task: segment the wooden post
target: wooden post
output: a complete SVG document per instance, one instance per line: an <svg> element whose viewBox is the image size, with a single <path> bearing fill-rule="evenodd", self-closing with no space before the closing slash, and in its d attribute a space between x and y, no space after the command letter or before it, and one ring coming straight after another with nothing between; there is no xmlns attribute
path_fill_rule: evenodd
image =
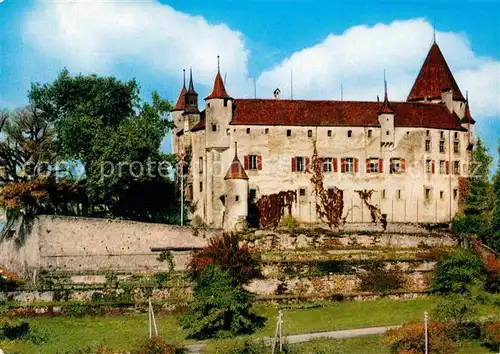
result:
<svg viewBox="0 0 500 354"><path fill-rule="evenodd" d="M425 337L425 354L428 354L428 312L426 312L428 311L424 312L424 319Z"/></svg>

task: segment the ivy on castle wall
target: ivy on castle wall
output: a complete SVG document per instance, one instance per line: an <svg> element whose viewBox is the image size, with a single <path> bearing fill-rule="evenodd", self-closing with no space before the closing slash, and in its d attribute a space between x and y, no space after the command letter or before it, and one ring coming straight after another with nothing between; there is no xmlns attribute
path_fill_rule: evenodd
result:
<svg viewBox="0 0 500 354"><path fill-rule="evenodd" d="M382 214L380 209L378 206L371 203L371 198L374 190L356 190L355 192L359 195L364 204L368 209L370 213L373 224L379 222L382 224L384 231L387 227L387 219L385 214Z"/></svg>
<svg viewBox="0 0 500 354"><path fill-rule="evenodd" d="M257 206L259 210L260 224L261 228L275 228L278 226L281 219L285 214L285 209L291 216L293 202L297 200L296 191L282 191L278 193L267 195L263 195L257 202Z"/></svg>

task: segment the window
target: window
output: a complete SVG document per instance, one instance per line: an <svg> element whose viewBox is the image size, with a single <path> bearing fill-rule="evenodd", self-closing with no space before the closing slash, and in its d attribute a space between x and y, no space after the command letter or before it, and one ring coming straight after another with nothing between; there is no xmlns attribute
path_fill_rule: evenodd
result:
<svg viewBox="0 0 500 354"><path fill-rule="evenodd" d="M386 131L386 135L389 135L389 131Z"/></svg>
<svg viewBox="0 0 500 354"><path fill-rule="evenodd" d="M459 139L458 133L456 131L454 134L454 139L457 140Z"/></svg>
<svg viewBox="0 0 500 354"><path fill-rule="evenodd" d="M430 136L430 130L426 130L426 136Z"/></svg>
<svg viewBox="0 0 500 354"><path fill-rule="evenodd" d="M453 164L453 174L458 175L460 175L460 162L458 161L454 161Z"/></svg>
<svg viewBox="0 0 500 354"><path fill-rule="evenodd" d="M300 188L299 191L299 196L304 197L306 194L306 189L304 188Z"/></svg>
<svg viewBox="0 0 500 354"><path fill-rule="evenodd" d="M453 199L454 199L456 200L458 196L458 189L454 188L456 189L453 189Z"/></svg>
<svg viewBox="0 0 500 354"><path fill-rule="evenodd" d="M445 139L444 132L445 131L441 131L440 133L440 137L441 139Z"/></svg>
<svg viewBox="0 0 500 354"><path fill-rule="evenodd" d="M385 189L381 191L381 197L382 199L386 199L386 190Z"/></svg>
<svg viewBox="0 0 500 354"><path fill-rule="evenodd" d="M200 174L203 173L203 157L200 157L199 160L199 172Z"/></svg>
<svg viewBox="0 0 500 354"><path fill-rule="evenodd" d="M230 134L230 130L228 127L226 130L226 134L229 135Z"/></svg>
<svg viewBox="0 0 500 354"><path fill-rule="evenodd" d="M443 160L441 160L439 166L439 173L441 174L445 174L445 161Z"/></svg>
<svg viewBox="0 0 500 354"><path fill-rule="evenodd" d="M199 182L199 191L200 193L203 192L203 182Z"/></svg>
<svg viewBox="0 0 500 354"><path fill-rule="evenodd" d="M377 158L369 158L371 159L367 159L366 168L366 172L369 173L378 173L379 171L379 159Z"/></svg>
<svg viewBox="0 0 500 354"><path fill-rule="evenodd" d="M330 130L327 131L327 136L330 137L332 136L332 131Z"/></svg>
<svg viewBox="0 0 500 354"><path fill-rule="evenodd" d="M305 169L304 158L302 157L296 157L296 171L299 172L303 172Z"/></svg>
<svg viewBox="0 0 500 354"><path fill-rule="evenodd" d="M223 103L224 107L227 107L228 100L226 99L224 99Z"/></svg>
<svg viewBox="0 0 500 354"><path fill-rule="evenodd" d="M312 137L312 130L308 130L308 137Z"/></svg>
<svg viewBox="0 0 500 354"><path fill-rule="evenodd" d="M289 137L291 136L291 131L289 128L286 133L288 138Z"/></svg>
<svg viewBox="0 0 500 354"><path fill-rule="evenodd" d="M348 130L347 133L347 135L348 137L352 137L352 130Z"/></svg>
<svg viewBox="0 0 500 354"><path fill-rule="evenodd" d="M258 156L256 155L249 155L248 158L248 169L253 170L257 170L258 168Z"/></svg>
<svg viewBox="0 0 500 354"><path fill-rule="evenodd" d="M250 201L255 201L256 199L256 194L257 196L256 191L257 193L256 189L250 189L249 192L249 197Z"/></svg>
<svg viewBox="0 0 500 354"><path fill-rule="evenodd" d="M401 199L402 198L402 194L400 189L399 188L396 192L396 197L397 199Z"/></svg>
<svg viewBox="0 0 500 354"><path fill-rule="evenodd" d="M207 108L211 107L210 106L210 103L207 103Z"/></svg>
<svg viewBox="0 0 500 354"><path fill-rule="evenodd" d="M445 141L443 140L442 139L439 143L439 149L440 153L445 153Z"/></svg>
<svg viewBox="0 0 500 354"><path fill-rule="evenodd" d="M427 139L425 142L425 152L430 152L431 150L431 140Z"/></svg>
<svg viewBox="0 0 500 354"><path fill-rule="evenodd" d="M407 130L406 135L409 135L411 133L408 131Z"/></svg>
<svg viewBox="0 0 500 354"><path fill-rule="evenodd" d="M246 130L246 134L250 134L250 128L247 128Z"/></svg>
<svg viewBox="0 0 500 354"><path fill-rule="evenodd" d="M212 124L212 131L215 132L217 131L217 126L214 124Z"/></svg>
<svg viewBox="0 0 500 354"><path fill-rule="evenodd" d="M269 128L266 128L265 130L265 134L268 134L269 132Z"/></svg>
<svg viewBox="0 0 500 354"><path fill-rule="evenodd" d="M345 161L345 172L350 173L354 173L354 158L346 158Z"/></svg>
<svg viewBox="0 0 500 354"><path fill-rule="evenodd" d="M390 163L390 173L400 173L404 172L405 168L405 160L400 158L391 158Z"/></svg>
<svg viewBox="0 0 500 354"><path fill-rule="evenodd" d="M441 190L440 193L440 199L444 199L444 191Z"/></svg>
<svg viewBox="0 0 500 354"><path fill-rule="evenodd" d="M332 158L324 158L323 161L323 172L332 172L333 160Z"/></svg>
<svg viewBox="0 0 500 354"><path fill-rule="evenodd" d="M460 145L459 141L454 141L453 145L454 149L454 153L457 154L459 153Z"/></svg>
<svg viewBox="0 0 500 354"><path fill-rule="evenodd" d="M426 200L430 200L431 198L431 189L427 187L425 187L424 190L424 197Z"/></svg>
<svg viewBox="0 0 500 354"><path fill-rule="evenodd" d="M426 160L425 169L426 173L432 173L432 160Z"/></svg>
<svg viewBox="0 0 500 354"><path fill-rule="evenodd" d="M372 129L368 130L367 134L368 138L371 138L372 136L372 130L370 130Z"/></svg>
<svg viewBox="0 0 500 354"><path fill-rule="evenodd" d="M238 202L239 202L239 195L236 195L235 197L235 201Z"/></svg>

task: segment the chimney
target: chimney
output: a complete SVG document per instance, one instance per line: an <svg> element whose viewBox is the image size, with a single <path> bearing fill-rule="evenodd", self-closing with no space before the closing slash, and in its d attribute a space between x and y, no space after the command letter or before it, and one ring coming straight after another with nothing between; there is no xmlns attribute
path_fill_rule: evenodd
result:
<svg viewBox="0 0 500 354"><path fill-rule="evenodd" d="M274 98L277 100L281 99L280 98L280 94L281 92L279 88L276 88L273 93L274 94Z"/></svg>

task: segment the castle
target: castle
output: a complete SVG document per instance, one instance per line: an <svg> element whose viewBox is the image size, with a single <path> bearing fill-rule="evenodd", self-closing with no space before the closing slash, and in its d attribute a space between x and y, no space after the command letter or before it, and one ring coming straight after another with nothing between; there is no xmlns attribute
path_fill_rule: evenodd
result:
<svg viewBox="0 0 500 354"><path fill-rule="evenodd" d="M341 189L346 222L371 222L370 213L357 190L372 190L371 201L386 216L389 222L411 222L424 223L449 222L457 212L462 189L461 183L468 174L474 138L474 120L471 116L467 99L462 94L438 45L434 41L405 103L390 101L386 86L384 101L377 102L310 100L281 100L277 89L274 99L232 98L226 90L219 69L216 75L212 92L205 99L205 109L200 112L191 72L188 88L184 85L172 113L175 126L173 137L173 151L189 160L184 172L186 198L191 201L191 220L197 219L209 226L233 229L248 216L249 206L262 196L285 191L296 191L296 199L291 209L293 217L302 222L320 222L316 209L317 196L311 181L311 160L315 149L323 164L323 184L325 189L336 188Z"/></svg>

